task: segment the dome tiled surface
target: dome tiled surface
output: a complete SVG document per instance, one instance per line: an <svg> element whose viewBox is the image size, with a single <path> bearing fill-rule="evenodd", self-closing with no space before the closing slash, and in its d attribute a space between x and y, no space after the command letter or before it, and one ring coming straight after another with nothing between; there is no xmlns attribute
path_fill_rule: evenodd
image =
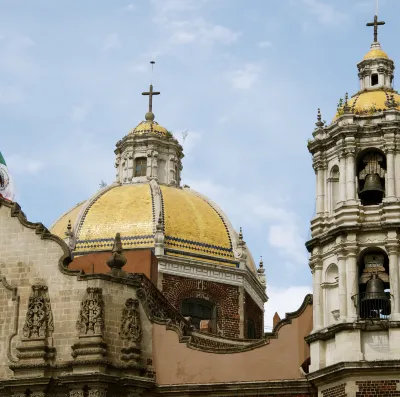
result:
<svg viewBox="0 0 400 397"><path fill-rule="evenodd" d="M388 109L386 102L392 94L397 105L396 109L400 110L400 95L396 92L387 91L383 90L376 90L374 91L366 91L357 94L350 98L348 102L351 112L360 115L365 115L372 114ZM339 117L339 113L337 113L334 119L334 121Z"/></svg>
<svg viewBox="0 0 400 397"><path fill-rule="evenodd" d="M363 59L365 60L370 59L382 58L389 59L389 58L386 52L380 49L374 48L373 48L365 55Z"/></svg>
<svg viewBox="0 0 400 397"><path fill-rule="evenodd" d="M154 199L151 188L148 183L133 185L115 185L98 194L93 198L81 204L62 216L53 226L51 232L65 239L65 232L69 218L74 226L77 241L74 253L78 255L94 252L111 250L116 232L120 232L124 249L147 248L153 248L156 215L154 209ZM236 266L229 230L221 214L207 201L195 192L191 190L165 186L160 186L164 220L165 248L166 255L190 257L230 266Z"/></svg>
<svg viewBox="0 0 400 397"><path fill-rule="evenodd" d="M152 134L163 136L167 136L169 134L168 133L167 129L158 124L157 122L153 121L143 121L137 125L130 133L131 134L135 135Z"/></svg>

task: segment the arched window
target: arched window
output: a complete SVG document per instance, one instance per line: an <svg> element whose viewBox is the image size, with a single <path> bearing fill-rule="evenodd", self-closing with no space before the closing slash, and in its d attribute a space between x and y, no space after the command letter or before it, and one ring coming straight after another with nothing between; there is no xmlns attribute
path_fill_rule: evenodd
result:
<svg viewBox="0 0 400 397"><path fill-rule="evenodd" d="M147 170L147 158L143 157L140 157L135 159L135 177L137 177L146 176Z"/></svg>
<svg viewBox="0 0 400 397"><path fill-rule="evenodd" d="M187 298L182 301L181 308L181 312L183 316L187 317L191 317L192 323L197 329L201 328L200 327L200 320L213 320L215 316L214 313L214 307L213 303L204 299L194 298Z"/></svg>
<svg viewBox="0 0 400 397"><path fill-rule="evenodd" d="M331 168L329 183L330 181L330 205L331 213L334 213L333 212L336 207L339 200L339 180L340 176L339 171L339 167L336 165Z"/></svg>
<svg viewBox="0 0 400 397"><path fill-rule="evenodd" d="M376 74L372 74L371 77L371 86L373 86L378 85L379 77L378 79L378 74L374 73Z"/></svg>

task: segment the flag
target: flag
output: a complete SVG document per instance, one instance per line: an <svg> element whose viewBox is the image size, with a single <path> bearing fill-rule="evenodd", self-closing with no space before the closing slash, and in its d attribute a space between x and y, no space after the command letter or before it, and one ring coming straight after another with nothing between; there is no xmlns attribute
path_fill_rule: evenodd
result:
<svg viewBox="0 0 400 397"><path fill-rule="evenodd" d="M5 161L3 156L0 151L0 196L4 197L4 198L9 200L12 201L14 200L14 190L12 184L12 183L8 169Z"/></svg>

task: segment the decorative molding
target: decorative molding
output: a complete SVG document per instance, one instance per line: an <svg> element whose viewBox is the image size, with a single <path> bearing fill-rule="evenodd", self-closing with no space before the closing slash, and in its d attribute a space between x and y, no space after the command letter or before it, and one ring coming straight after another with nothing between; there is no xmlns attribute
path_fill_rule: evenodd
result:
<svg viewBox="0 0 400 397"><path fill-rule="evenodd" d="M0 280L1 284L8 290L12 292L12 296L11 299L14 303L14 309L13 328L12 332L7 338L7 358L13 363L18 362L18 358L12 355L11 347L13 338L18 334L19 314L20 301L20 297L18 294L18 288L12 286L7 282L6 277L2 276L1 275Z"/></svg>
<svg viewBox="0 0 400 397"><path fill-rule="evenodd" d="M102 335L104 327L104 302L102 296L102 288L97 288L87 287L87 297L81 303L81 307L77 323L77 327L79 331L80 335Z"/></svg>
<svg viewBox="0 0 400 397"><path fill-rule="evenodd" d="M182 277L193 278L197 280L202 279L202 280L237 286L244 286L245 289L261 309L264 309L264 300L267 301L267 297L258 280L254 281L247 272L240 269L232 268L201 262L197 263L193 261L188 262L187 260L181 262L163 257L159 259L158 265L159 271L163 273ZM261 290L258 293L257 289Z"/></svg>
<svg viewBox="0 0 400 397"><path fill-rule="evenodd" d="M39 284L32 285L32 292L28 302L28 306L25 323L23 329L23 335L25 339L44 339L50 336L54 329L53 318L47 286Z"/></svg>
<svg viewBox="0 0 400 397"><path fill-rule="evenodd" d="M135 342L140 342L142 337L142 333L140 316L139 307L139 300L131 298L125 302L125 306L122 313L121 327L120 332L120 336L122 340L127 340Z"/></svg>

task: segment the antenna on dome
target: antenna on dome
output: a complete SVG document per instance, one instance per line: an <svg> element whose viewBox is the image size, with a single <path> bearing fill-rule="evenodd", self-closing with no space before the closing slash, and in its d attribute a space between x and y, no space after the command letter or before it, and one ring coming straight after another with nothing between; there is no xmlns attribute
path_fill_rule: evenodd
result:
<svg viewBox="0 0 400 397"><path fill-rule="evenodd" d="M155 61L150 61L151 67L151 80L150 84L152 85L153 84L153 80L154 70Z"/></svg>
<svg viewBox="0 0 400 397"><path fill-rule="evenodd" d="M188 130L184 130L186 131L182 132L182 144L184 145L186 139L188 135Z"/></svg>

